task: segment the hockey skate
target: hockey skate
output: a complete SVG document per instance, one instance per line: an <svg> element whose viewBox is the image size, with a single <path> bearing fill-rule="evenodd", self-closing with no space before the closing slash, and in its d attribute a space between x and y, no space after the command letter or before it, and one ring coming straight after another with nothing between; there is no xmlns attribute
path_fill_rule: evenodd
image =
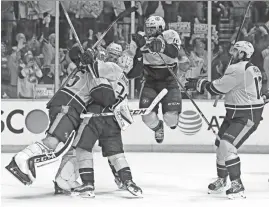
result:
<svg viewBox="0 0 269 207"><path fill-rule="evenodd" d="M135 184L132 180L128 180L126 181L125 181L124 185L127 190L133 195L137 197L143 197L142 194L142 189Z"/></svg>
<svg viewBox="0 0 269 207"><path fill-rule="evenodd" d="M161 143L163 142L164 138L164 129L163 122L164 121L160 120L160 124L159 127L155 132L155 138L156 142L160 144Z"/></svg>
<svg viewBox="0 0 269 207"><path fill-rule="evenodd" d="M208 189L208 194L216 193L220 193L224 191L225 186L226 188L227 182L227 177L223 178L218 177L217 180L209 184Z"/></svg>
<svg viewBox="0 0 269 207"><path fill-rule="evenodd" d="M120 179L120 178L117 173L115 174L114 175L115 180L114 178L114 180L116 184L117 185L119 190L126 190L126 188Z"/></svg>
<svg viewBox="0 0 269 207"><path fill-rule="evenodd" d="M91 183L85 183L87 184L82 184L82 185L75 188L71 190L71 196L79 196L85 198L93 198L95 197L95 193L94 191L95 189L93 184Z"/></svg>
<svg viewBox="0 0 269 207"><path fill-rule="evenodd" d="M226 191L226 195L227 195L229 199L235 199L237 197L247 198L246 197L244 193L245 188L244 187L240 178L237 179L232 181L231 183L231 187Z"/></svg>
<svg viewBox="0 0 269 207"><path fill-rule="evenodd" d="M66 195L70 194L70 191L65 190L59 187L56 181L53 181L54 185L54 191L55 189L54 194L57 195L64 195L62 194Z"/></svg>
<svg viewBox="0 0 269 207"><path fill-rule="evenodd" d="M10 163L5 168L14 176L21 182L25 185L30 185L32 184L32 180L30 179L29 175L26 174L21 171L15 160L15 157L13 157Z"/></svg>

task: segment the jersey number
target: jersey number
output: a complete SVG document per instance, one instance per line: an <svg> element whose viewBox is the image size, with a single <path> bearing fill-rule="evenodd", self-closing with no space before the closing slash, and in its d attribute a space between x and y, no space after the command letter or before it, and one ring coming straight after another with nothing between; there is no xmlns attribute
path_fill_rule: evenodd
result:
<svg viewBox="0 0 269 207"><path fill-rule="evenodd" d="M119 98L124 99L128 96L127 95L126 93L124 96L122 96L125 91L125 89L124 85L120 82L116 83L121 87L121 90L116 92L118 93L118 96Z"/></svg>
<svg viewBox="0 0 269 207"><path fill-rule="evenodd" d="M261 97L261 85L262 77L258 76L260 77L256 77L254 78L255 84L257 95L257 99L260 99Z"/></svg>

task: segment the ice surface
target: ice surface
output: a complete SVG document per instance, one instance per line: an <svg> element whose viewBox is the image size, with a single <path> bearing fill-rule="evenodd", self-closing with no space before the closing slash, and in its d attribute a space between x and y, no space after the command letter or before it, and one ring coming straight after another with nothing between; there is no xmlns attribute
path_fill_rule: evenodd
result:
<svg viewBox="0 0 269 207"><path fill-rule="evenodd" d="M118 191L106 159L102 157L100 153L94 154L95 174L96 198L92 199L82 198L75 198L61 195L57 196L53 195L54 190L52 181L58 168L59 163L55 163L38 169L37 174L38 178L34 184L30 186L25 186L18 181L4 168L12 158L13 154L1 154L1 158L2 164L1 169L2 173L1 180L2 207L8 206L43 207L62 207L92 207L108 206L127 207L132 206L141 207L160 206L167 207L180 206L187 207L191 206L238 207L252 206L251 207L269 206L269 154L265 155L249 155L245 154L241 155L242 169L242 179L246 189L247 199L232 200L228 200L224 194L212 195L207 195L207 185L216 177L215 158L215 154L191 154L169 153L125 153L133 173L134 180L143 190L144 194L144 198L140 199L134 197L126 191Z"/></svg>

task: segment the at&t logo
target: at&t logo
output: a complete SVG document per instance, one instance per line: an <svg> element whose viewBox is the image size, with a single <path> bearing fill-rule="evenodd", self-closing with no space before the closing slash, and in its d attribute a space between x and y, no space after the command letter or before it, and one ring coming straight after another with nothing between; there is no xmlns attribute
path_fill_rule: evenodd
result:
<svg viewBox="0 0 269 207"><path fill-rule="evenodd" d="M196 112L191 110L186 110L188 111L185 111L179 115L179 119L178 126L181 132L182 132L187 135L193 135L200 131L200 130L202 127L202 119L199 113Z"/></svg>

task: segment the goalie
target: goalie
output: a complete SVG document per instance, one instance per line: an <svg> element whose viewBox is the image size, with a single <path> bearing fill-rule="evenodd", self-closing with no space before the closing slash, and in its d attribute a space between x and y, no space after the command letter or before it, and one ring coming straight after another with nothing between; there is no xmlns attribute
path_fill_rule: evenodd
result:
<svg viewBox="0 0 269 207"><path fill-rule="evenodd" d="M89 57L88 61L96 74L96 78L91 81L91 86L90 95L92 98L90 103L87 107L87 112L94 113L109 112L113 112L115 116L84 118L78 130L73 146L76 148L75 155L65 157L66 161L62 163L56 177L56 190L60 188L69 191L73 188L71 193L84 197L95 197L94 188L94 173L92 149L96 141L98 140L103 152L103 156L108 158L110 166L115 177L116 184L121 185L135 196L141 196L142 190L133 182L130 168L124 155L122 139L121 138L121 130L125 130L133 121L127 103L127 97L129 89L129 78L133 77L131 69L133 64L133 59L125 54L120 55L122 51L121 46L115 43L111 43L107 48L108 57L103 56L103 61L98 60L94 62L95 57ZM78 186L77 179L79 175L83 184Z"/></svg>

